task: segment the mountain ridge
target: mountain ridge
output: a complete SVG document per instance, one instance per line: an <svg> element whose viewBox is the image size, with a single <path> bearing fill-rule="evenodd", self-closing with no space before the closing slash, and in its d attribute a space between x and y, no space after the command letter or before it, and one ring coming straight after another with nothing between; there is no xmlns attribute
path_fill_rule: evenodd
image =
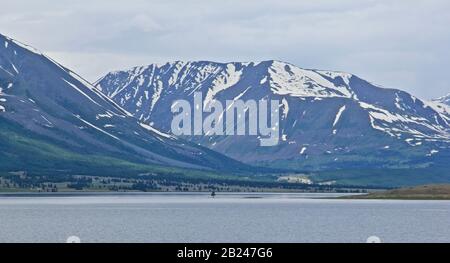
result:
<svg viewBox="0 0 450 263"><path fill-rule="evenodd" d="M61 156L51 156L52 161L60 157L99 155L133 164L162 166L195 169L234 171L250 169L249 167L208 149L163 133L150 126L141 123L129 113L81 77L35 49L16 40L0 35L0 108L1 134L0 143L2 147L1 152L3 157L0 163L0 171L22 170L33 169L37 161L22 153L29 150L43 158L50 158L48 152L38 149L37 145L60 152ZM77 172L73 166L71 172ZM55 165L61 168L55 160ZM27 150L26 145L31 146Z"/></svg>
<svg viewBox="0 0 450 263"><path fill-rule="evenodd" d="M220 63L205 61L176 62L154 64L108 73L93 84L100 90L142 121L149 123L161 130L170 133L170 104L177 99L191 100L192 92L202 92L205 106L213 99L223 102L228 99L277 99L282 102L279 108L287 114L281 118L282 146L269 149L258 148L255 138L197 137L189 137L188 139L234 158L253 164L281 167L287 165L303 169L332 169L349 167L334 159L345 158L347 163L366 163L369 167L400 166L427 166L434 163L435 155L447 155L450 139L449 131L450 113L449 107L440 103L424 101L406 92L396 89L381 88L354 75L346 72L302 69L291 64L273 60L258 62L245 62ZM375 160L363 160L368 153ZM360 149L352 144L356 141L361 143ZM383 161L388 153L391 160ZM347 143L338 143L343 139ZM375 147L375 153L369 153ZM408 149L418 151L412 153Z"/></svg>

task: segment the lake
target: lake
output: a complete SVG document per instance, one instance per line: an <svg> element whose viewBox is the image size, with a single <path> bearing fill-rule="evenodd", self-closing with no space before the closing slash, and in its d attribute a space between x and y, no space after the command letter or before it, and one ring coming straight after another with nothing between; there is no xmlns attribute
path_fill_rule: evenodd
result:
<svg viewBox="0 0 450 263"><path fill-rule="evenodd" d="M38 194L10 195L0 195L0 242L65 242L69 236L78 236L82 242L365 242L369 236L377 236L384 242L450 242L450 201L399 201L377 200L343 200L331 199L339 194L262 194L220 193L214 198L202 193L157 193L115 194L59 194L49 195Z"/></svg>

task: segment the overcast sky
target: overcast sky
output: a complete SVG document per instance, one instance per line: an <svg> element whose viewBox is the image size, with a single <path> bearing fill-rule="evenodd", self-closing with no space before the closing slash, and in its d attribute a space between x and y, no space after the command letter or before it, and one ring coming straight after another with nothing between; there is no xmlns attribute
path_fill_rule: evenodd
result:
<svg viewBox="0 0 450 263"><path fill-rule="evenodd" d="M330 69L349 72L382 86L406 90L422 98L439 97L450 92L449 74L450 66L450 1L446 0L338 0L285 1L281 0L233 0L229 1L199 0L130 0L126 1L110 0L57 0L0 0L0 33L12 37L35 47L92 81L112 70L123 69L133 66L177 60L252 61L275 59L289 62L304 68Z"/></svg>

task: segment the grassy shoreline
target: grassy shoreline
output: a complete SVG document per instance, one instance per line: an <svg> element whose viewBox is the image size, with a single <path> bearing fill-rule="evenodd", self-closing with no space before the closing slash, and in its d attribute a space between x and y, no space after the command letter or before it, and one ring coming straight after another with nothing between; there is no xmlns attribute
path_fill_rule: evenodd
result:
<svg viewBox="0 0 450 263"><path fill-rule="evenodd" d="M341 199L357 199L390 200L450 200L450 184L441 184L437 185L426 185L404 188L395 189L391 190L370 193L363 195L352 196L338 197Z"/></svg>
<svg viewBox="0 0 450 263"><path fill-rule="evenodd" d="M220 192L272 192L325 193L366 193L373 188L360 186L319 184L296 182L278 181L276 175L270 175L241 177L226 175L222 178L218 177L188 176L181 174L174 173L168 174L144 174L136 176L120 177L110 176L70 175L31 176L23 172L0 176L0 192L94 192L209 192L213 191Z"/></svg>

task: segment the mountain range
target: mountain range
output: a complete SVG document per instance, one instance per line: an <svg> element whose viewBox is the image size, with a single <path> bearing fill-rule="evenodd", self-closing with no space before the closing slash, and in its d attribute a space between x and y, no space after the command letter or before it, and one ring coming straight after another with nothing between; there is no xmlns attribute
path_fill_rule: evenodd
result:
<svg viewBox="0 0 450 263"><path fill-rule="evenodd" d="M401 185L450 181L450 115L449 96L427 102L401 90L383 88L350 73L325 70L305 69L280 61L218 63L207 61L180 61L137 67L127 70L110 72L92 84L73 72L37 50L16 40L0 35L0 175L20 171L33 175L87 175L136 176L155 173L188 176L236 175L244 178L261 172L300 173L317 182L374 185ZM226 101L271 100L278 101L280 139L278 145L270 147L260 147L260 136L174 136L171 131L172 105L177 99L192 101L195 93L202 93L203 106L217 100L226 106ZM236 118L234 125L241 123L249 124L249 117Z"/></svg>
<svg viewBox="0 0 450 263"><path fill-rule="evenodd" d="M0 172L26 171L30 174L69 174L134 175L172 168L217 171L233 171L246 170L247 166L208 149L161 132L141 122L108 97L103 94L81 77L35 49L20 42L0 35Z"/></svg>
<svg viewBox="0 0 450 263"><path fill-rule="evenodd" d="M182 99L192 102L194 92L202 92L203 106L215 100L225 105L227 100L279 100L281 142L275 147L260 147L258 136L184 136L183 138L248 164L271 167L297 169L309 171L323 171L341 169L411 169L433 167L447 167L450 156L450 108L445 103L445 98L434 102L422 100L404 91L380 87L349 73L324 70L303 69L291 64L279 61L269 61L242 63L219 63L206 61L175 62L137 67L127 70L110 72L96 82L94 86L140 120L166 133L171 133L171 121L173 117L171 106L174 101ZM247 114L244 119L234 121L244 121L248 125L249 120Z"/></svg>

